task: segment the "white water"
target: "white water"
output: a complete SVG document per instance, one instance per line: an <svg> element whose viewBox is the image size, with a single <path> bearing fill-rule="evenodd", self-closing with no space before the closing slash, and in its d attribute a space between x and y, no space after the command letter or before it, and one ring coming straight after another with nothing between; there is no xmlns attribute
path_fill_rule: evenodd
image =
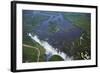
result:
<svg viewBox="0 0 100 73"><path fill-rule="evenodd" d="M32 34L31 33L27 34L30 36L32 40L36 41L38 43L43 47L44 47L44 48L46 51L45 55L46 54L48 58L48 60L51 56L56 55L58 55L64 59L65 60L72 60L73 58L71 56L71 58L67 56L64 52L60 52L59 50L59 53L57 48L53 48L47 41L41 41L38 37L37 35L32 36Z"/></svg>

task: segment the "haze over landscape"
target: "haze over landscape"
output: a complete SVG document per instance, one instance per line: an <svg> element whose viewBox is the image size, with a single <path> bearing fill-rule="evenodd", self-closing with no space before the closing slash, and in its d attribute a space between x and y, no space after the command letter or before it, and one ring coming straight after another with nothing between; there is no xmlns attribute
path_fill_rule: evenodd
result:
<svg viewBox="0 0 100 73"><path fill-rule="evenodd" d="M23 18L22 16L23 22L23 55L23 63L30 62L40 62L57 61L63 61L80 60L87 60L91 59L91 39L90 41L91 34L90 30L91 24L91 14L89 13L84 13L66 12L61 12L45 11L27 10L23 10Z"/></svg>

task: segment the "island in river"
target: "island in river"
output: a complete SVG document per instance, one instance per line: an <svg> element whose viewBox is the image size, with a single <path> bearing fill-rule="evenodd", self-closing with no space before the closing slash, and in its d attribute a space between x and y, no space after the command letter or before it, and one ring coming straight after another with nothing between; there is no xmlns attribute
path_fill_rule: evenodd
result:
<svg viewBox="0 0 100 73"><path fill-rule="evenodd" d="M23 25L23 36L22 45L23 43L22 49L23 63L32 62L40 62L57 61L62 61L79 60L87 60L91 59L91 24L91 14L89 13L64 12L45 11L28 10L24 10L22 11L23 17L22 15Z"/></svg>

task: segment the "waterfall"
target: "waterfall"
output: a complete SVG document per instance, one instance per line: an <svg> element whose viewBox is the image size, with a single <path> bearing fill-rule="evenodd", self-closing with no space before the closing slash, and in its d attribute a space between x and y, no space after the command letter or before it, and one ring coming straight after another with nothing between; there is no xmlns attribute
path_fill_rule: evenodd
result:
<svg viewBox="0 0 100 73"><path fill-rule="evenodd" d="M44 47L45 51L46 50L45 54L47 55L47 60L48 60L52 57L50 56L57 55L61 57L65 60L72 60L72 56L71 58L64 53L65 52L61 52L59 51L58 53L58 49L53 47L46 41L41 41L38 37L37 35L32 36L32 34L30 33L27 35L30 36L32 40L33 40L38 43L43 47Z"/></svg>

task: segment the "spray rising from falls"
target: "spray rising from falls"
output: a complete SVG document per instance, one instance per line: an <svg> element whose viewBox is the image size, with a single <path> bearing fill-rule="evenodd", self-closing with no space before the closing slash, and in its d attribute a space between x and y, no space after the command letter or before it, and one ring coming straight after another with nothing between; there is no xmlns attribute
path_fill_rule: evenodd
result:
<svg viewBox="0 0 100 73"><path fill-rule="evenodd" d="M47 60L49 60L53 55L57 55L61 57L65 60L72 60L72 56L71 58L68 56L63 52L58 52L58 49L57 48L53 48L47 41L41 41L38 37L37 35L32 36L32 34L31 33L27 34L30 36L32 40L36 41L38 43L43 47L44 47L44 48L46 51L45 55L46 53L47 56Z"/></svg>

